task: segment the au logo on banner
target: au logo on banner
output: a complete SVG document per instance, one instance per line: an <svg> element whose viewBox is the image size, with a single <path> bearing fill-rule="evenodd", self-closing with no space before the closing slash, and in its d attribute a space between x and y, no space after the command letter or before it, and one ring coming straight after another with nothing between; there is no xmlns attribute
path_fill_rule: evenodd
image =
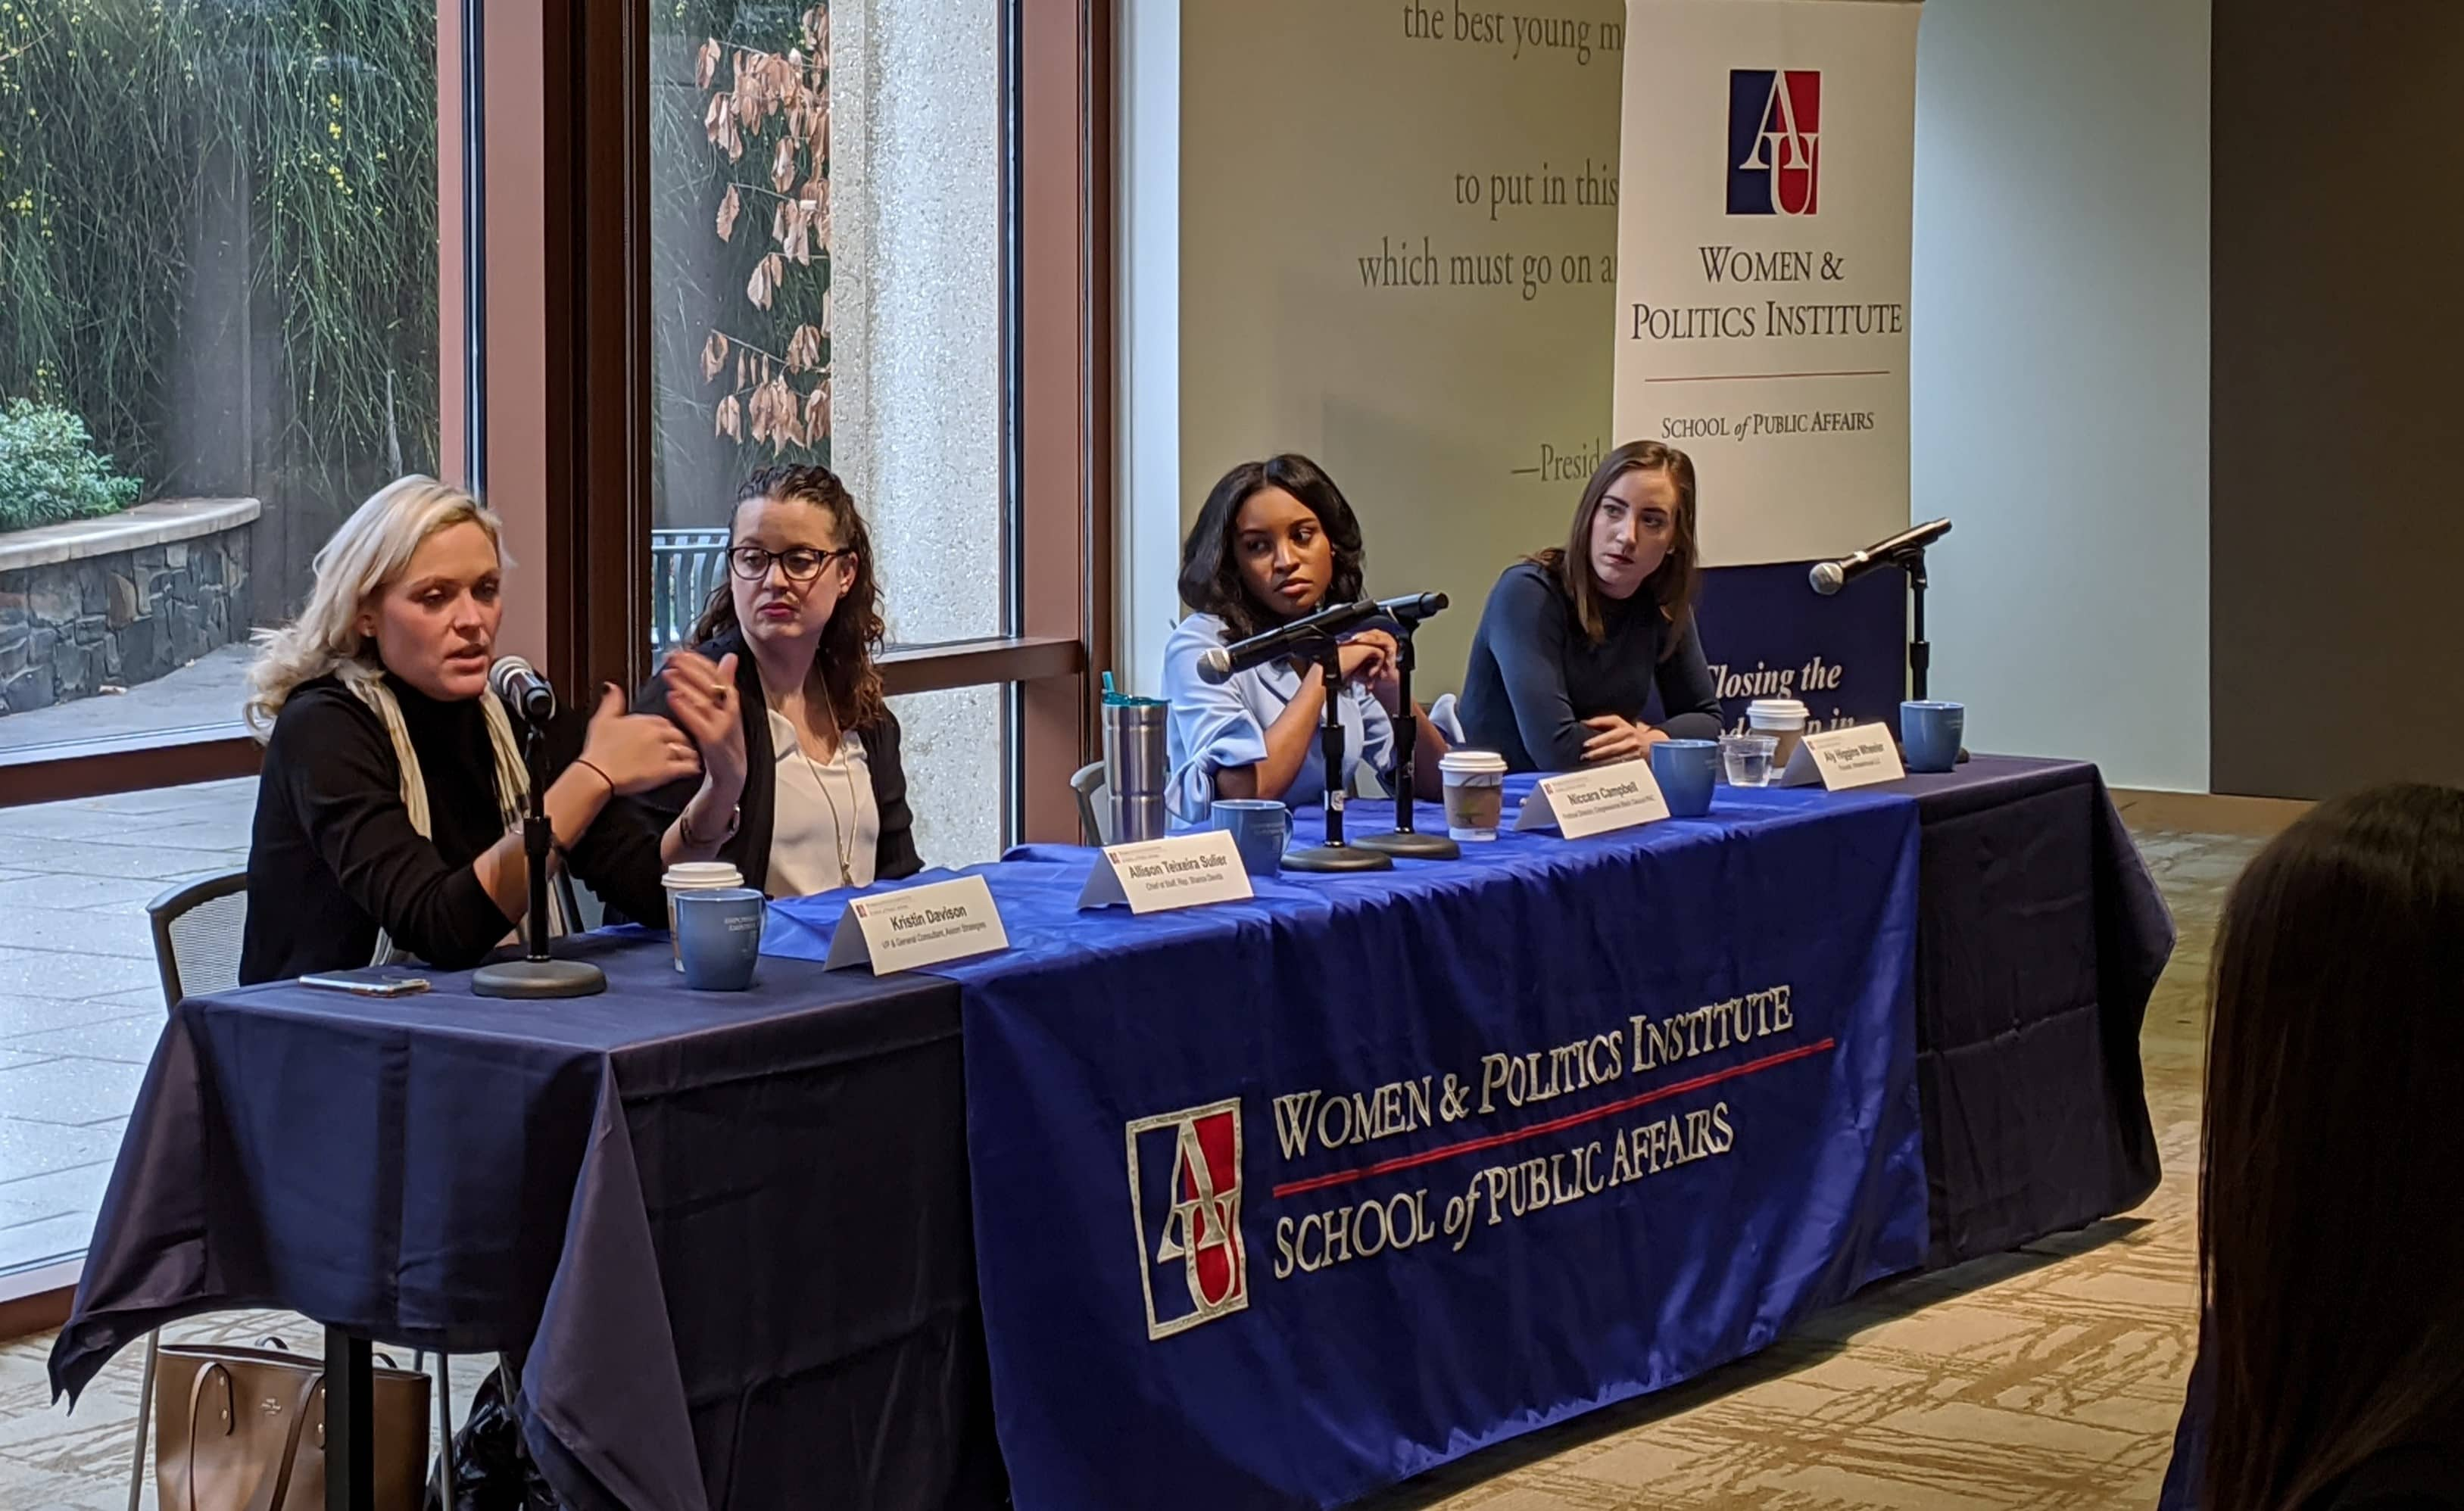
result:
<svg viewBox="0 0 2464 1511"><path fill-rule="evenodd" d="M1128 1177L1139 1249L1139 1269L1151 1342L1245 1308L1248 1301L1246 1253L1240 1226L1243 1145L1239 1099L1235 1098L1200 1106L1134 1120L1126 1125Z"/></svg>
<svg viewBox="0 0 2464 1511"><path fill-rule="evenodd" d="M1730 74L1727 208L1730 215L1812 216L1818 205L1821 74L1813 70L1732 70Z"/></svg>

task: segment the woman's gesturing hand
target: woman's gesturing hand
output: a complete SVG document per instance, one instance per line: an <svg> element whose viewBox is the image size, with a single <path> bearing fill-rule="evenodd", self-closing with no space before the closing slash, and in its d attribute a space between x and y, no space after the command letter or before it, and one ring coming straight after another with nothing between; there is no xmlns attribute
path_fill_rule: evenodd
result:
<svg viewBox="0 0 2464 1511"><path fill-rule="evenodd" d="M598 771L619 795L636 795L694 775L701 769L692 742L675 724L659 715L628 713L622 690L608 684L589 723L580 759Z"/></svg>
<svg viewBox="0 0 2464 1511"><path fill-rule="evenodd" d="M668 690L671 712L698 749L713 795L724 808L739 800L749 772L740 695L735 682L738 657L732 652L715 664L688 649L672 654L660 673Z"/></svg>

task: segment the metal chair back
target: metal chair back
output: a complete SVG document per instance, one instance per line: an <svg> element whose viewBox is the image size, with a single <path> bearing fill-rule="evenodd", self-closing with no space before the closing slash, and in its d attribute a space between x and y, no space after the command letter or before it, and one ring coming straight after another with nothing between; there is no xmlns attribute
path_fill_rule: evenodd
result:
<svg viewBox="0 0 2464 1511"><path fill-rule="evenodd" d="M1107 775L1105 763L1099 760L1086 765L1074 772L1069 779L1081 821L1082 843L1090 846L1101 846L1109 842L1106 807L1102 800L1107 789Z"/></svg>
<svg viewBox="0 0 2464 1511"><path fill-rule="evenodd" d="M248 906L246 871L239 869L172 886L146 906L166 1013L186 996L228 990L237 985Z"/></svg>

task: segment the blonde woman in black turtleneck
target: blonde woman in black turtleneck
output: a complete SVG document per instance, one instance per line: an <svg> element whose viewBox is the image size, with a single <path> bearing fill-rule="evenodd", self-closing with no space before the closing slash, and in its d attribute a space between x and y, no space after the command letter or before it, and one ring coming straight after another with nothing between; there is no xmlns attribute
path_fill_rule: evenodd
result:
<svg viewBox="0 0 2464 1511"><path fill-rule="evenodd" d="M529 786L508 713L486 687L502 613L499 521L467 493L424 477L405 477L366 500L319 554L310 602L295 624L259 635L247 718L266 745L249 864L249 911L239 976L252 983L407 955L449 970L471 966L506 940L528 905L527 870L517 825ZM656 833L605 812L612 799L673 781L699 769L693 745L669 721L628 714L612 688L590 718L564 718L548 734L554 777L543 800L563 864L631 917L662 916Z"/></svg>

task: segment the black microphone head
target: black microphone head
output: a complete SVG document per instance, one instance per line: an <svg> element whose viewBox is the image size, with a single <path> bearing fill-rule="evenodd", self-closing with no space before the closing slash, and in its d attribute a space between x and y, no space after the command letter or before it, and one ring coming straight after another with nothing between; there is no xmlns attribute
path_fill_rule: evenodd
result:
<svg viewBox="0 0 2464 1511"><path fill-rule="evenodd" d="M1450 602L1443 592L1425 592L1380 601L1379 610L1408 628L1444 610Z"/></svg>
<svg viewBox="0 0 2464 1511"><path fill-rule="evenodd" d="M1198 670L1200 680L1210 686L1221 685L1230 677L1235 669L1228 650L1217 646L1202 651L1198 658Z"/></svg>

